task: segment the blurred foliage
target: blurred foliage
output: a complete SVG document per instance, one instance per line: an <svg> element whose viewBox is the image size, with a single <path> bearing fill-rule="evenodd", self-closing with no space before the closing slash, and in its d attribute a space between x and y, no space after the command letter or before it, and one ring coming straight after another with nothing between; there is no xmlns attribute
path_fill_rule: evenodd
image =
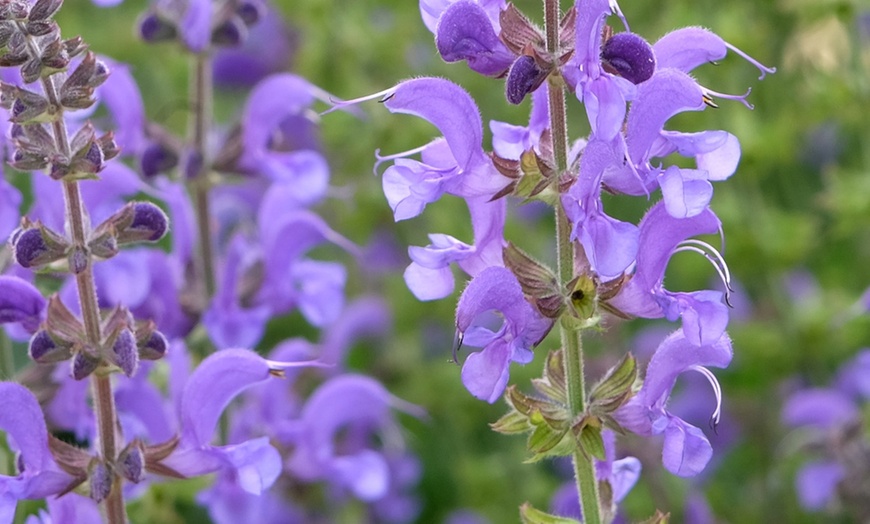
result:
<svg viewBox="0 0 870 524"><path fill-rule="evenodd" d="M719 109L678 116L670 127L682 129L723 128L739 137L744 155L735 177L716 186L713 207L723 222L731 271L741 285L738 309L729 330L736 344L733 366L721 373L726 408L739 423L737 443L720 453L702 479L679 480L660 466L660 445L628 438L625 448L645 463L641 481L622 506L631 519L647 518L656 508L671 512L680 523L689 493L703 493L721 522L817 522L820 516L801 513L793 488L793 474L801 459L788 455L779 413L784 393L798 383L824 385L840 363L868 343L870 320L857 302L870 283L870 112L870 12L857 0L731 0L671 0L667 2L622 1L621 6L634 31L653 41L674 28L695 24L708 27L738 48L779 71L759 83L757 69L732 52L720 64L701 67L694 73L702 85L721 92L740 93L751 85L754 111L723 99ZM461 201L446 198L412 221L395 224L372 169L375 149L389 154L414 148L433 138L435 129L418 118L390 114L375 103L367 103L362 118L338 111L322 118L322 137L334 173L333 198L318 210L339 231L363 246L380 234L400 257L394 272L372 279L352 269L349 294L371 292L385 294L395 314L395 334L386 344L363 344L351 354L351 365L384 380L394 394L426 408L431 417L422 421L407 419L409 445L420 457L425 471L419 489L423 506L419 522L440 522L456 508L471 508L497 523L518 521L518 506L525 501L544 509L563 478L554 464L524 465L524 439L499 436L488 429L506 408L474 400L461 386L458 367L449 363L455 297L432 303L418 303L401 281L405 246L426 244L426 232L443 232L470 240L467 212ZM445 76L464 86L476 99L484 118L524 124L529 102L517 108L505 103L502 81L477 76L461 64L443 64L412 0L296 0L276 3L299 36L293 70L337 97L350 98L380 91L404 78L421 75ZM131 0L114 9L100 9L83 0L69 1L58 18L65 35L81 34L95 51L131 65L151 119L183 133L188 110L186 56L173 46L145 46L134 37L133 22L148 3ZM173 522L165 509L168 501L192 522L205 518L193 501L196 483L162 485L136 504L131 518L139 522ZM635 346L634 337L647 322L614 323L586 341L589 374L599 373ZM553 257L553 218L530 208L508 226L507 236L544 260ZM710 282L715 273L701 258L682 255L668 271L670 289L696 289ZM291 335L317 336L296 317L273 321L263 348ZM245 93L231 92L217 96L218 121L227 124L240 114ZM644 199L615 199L607 204L620 216L637 219L648 204ZM511 381L525 388L540 371L542 358L524 368L513 367ZM539 3L526 0L516 3L533 18L541 19ZM571 118L582 135L583 108L572 99ZM552 335L541 347L542 353L558 344ZM804 279L803 290L795 291L795 279Z"/></svg>

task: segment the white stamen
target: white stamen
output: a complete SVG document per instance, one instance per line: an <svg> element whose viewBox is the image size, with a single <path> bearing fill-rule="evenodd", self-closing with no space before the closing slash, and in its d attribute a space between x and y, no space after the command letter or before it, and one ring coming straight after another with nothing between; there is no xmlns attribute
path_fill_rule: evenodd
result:
<svg viewBox="0 0 870 524"><path fill-rule="evenodd" d="M348 106L355 105L363 102L380 98L384 101L390 97L396 90L399 86L395 86L390 88L370 95L348 100L344 100L335 99L330 96L327 101L334 106L321 113L321 116L337 110L346 108Z"/></svg>
<svg viewBox="0 0 870 524"><path fill-rule="evenodd" d="M731 277L729 268L722 255L708 243L695 239L687 239L679 244L672 253L685 252L694 252L700 254L706 258L716 270L725 287L725 302L729 307L733 307L731 303L731 296L733 289L731 286Z"/></svg>
<svg viewBox="0 0 870 524"><path fill-rule="evenodd" d="M719 423L721 415L722 393L720 384L713 373L705 367L696 365L689 368L690 369L698 372L705 376L713 389L716 399L716 408L711 417L710 421L714 430Z"/></svg>
<svg viewBox="0 0 870 524"><path fill-rule="evenodd" d="M712 101L712 96L716 96L720 98L739 101L752 111L755 107L745 99L751 94L751 87L742 95L732 95L711 90L701 85L705 99L705 103L712 104L712 107L718 107ZM706 99L711 99L708 103Z"/></svg>
<svg viewBox="0 0 870 524"><path fill-rule="evenodd" d="M765 66L738 48L734 46L727 42L725 42L726 47L739 55L755 66L761 71L761 75L758 80L763 80L768 73L772 74L776 72L776 67L769 67Z"/></svg>
<svg viewBox="0 0 870 524"><path fill-rule="evenodd" d="M425 150L425 148L429 146L431 142L421 146L405 151L388 155L380 155L380 149L376 149L375 153L376 161L372 172L378 177L378 167L384 162L406 157L420 153Z"/></svg>

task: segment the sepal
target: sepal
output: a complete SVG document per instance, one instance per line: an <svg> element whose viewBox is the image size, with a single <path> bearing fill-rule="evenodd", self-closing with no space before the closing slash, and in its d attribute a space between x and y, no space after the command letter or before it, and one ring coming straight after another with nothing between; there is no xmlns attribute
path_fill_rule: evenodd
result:
<svg viewBox="0 0 870 524"><path fill-rule="evenodd" d="M38 221L32 223L24 217L21 227L10 235L10 243L13 247L15 259L24 268L37 268L57 261L65 257L69 248L69 243L65 237L53 231Z"/></svg>
<svg viewBox="0 0 870 524"><path fill-rule="evenodd" d="M505 265L516 277L522 289L523 293L542 316L552 319L559 318L564 308L564 299L560 293L556 275L550 268L536 260L509 241L507 246L503 250L503 257Z"/></svg>
<svg viewBox="0 0 870 524"><path fill-rule="evenodd" d="M581 524L578 520L570 518L556 516L536 509L528 503L524 503L520 508L520 512L521 522L524 524Z"/></svg>

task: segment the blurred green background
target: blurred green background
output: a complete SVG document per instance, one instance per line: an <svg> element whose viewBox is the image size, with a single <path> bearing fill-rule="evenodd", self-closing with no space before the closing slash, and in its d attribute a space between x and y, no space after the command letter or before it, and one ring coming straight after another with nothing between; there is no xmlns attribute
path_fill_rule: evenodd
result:
<svg viewBox="0 0 870 524"><path fill-rule="evenodd" d="M640 482L622 505L629 518L642 519L658 508L672 513L681 523L688 495L703 493L719 521L740 523L846 521L846 517L803 513L797 505L792 476L804 458L793 452L779 415L786 388L796 379L824 386L840 364L869 342L870 322L865 310L854 307L870 282L870 75L870 6L857 1L809 0L671 0L663 2L623 0L620 4L633 30L652 42L670 30L689 25L703 25L778 72L759 82L757 69L731 52L720 64L701 67L693 73L702 85L721 92L741 93L751 86L754 111L723 99L719 109L679 116L668 127L681 130L724 129L739 137L744 155L735 176L716 185L713 207L724 223L730 269L741 286L730 330L736 355L730 368L719 373L737 441L718 453L705 478L685 481L668 474L660 465L660 444L629 439L621 450L638 455L645 464ZM553 464L524 465L524 438L497 435L487 428L506 409L502 402L492 406L471 397L460 384L459 367L449 364L455 297L431 303L417 302L402 281L400 268L379 278L364 277L351 260L350 296L371 292L383 294L395 313L395 333L391 340L359 345L351 355L351 366L383 379L394 394L424 407L432 417L427 421L405 419L408 445L420 456L424 470L419 492L423 506L419 522L442 522L450 512L462 508L474 510L494 523L518 522L517 506L526 501L543 509L563 479ZM291 69L337 97L350 98L384 90L404 78L423 75L444 76L464 86L477 100L484 119L525 124L529 105L509 106L504 99L502 81L479 77L462 64L443 64L412 0L278 0L277 6L299 38ZM362 119L339 111L322 118L322 137L333 172L333 197L318 210L334 228L361 245L385 237L401 258L407 245L426 245L426 232L444 232L468 241L472 240L463 202L445 198L411 221L395 224L372 169L375 148L389 154L417 147L436 135L434 128L422 120L392 114L370 102ZM98 9L85 0L68 0L58 19L66 36L81 34L94 50L130 64L152 120L184 132L187 68L185 55L172 46L145 46L133 36L134 21L148 3L131 0L114 9ZM626 351L636 349L635 336L651 322L610 323L604 332L588 338L589 373L599 373ZM510 222L506 236L546 261L554 256L552 218L531 212ZM677 256L667 275L670 290L706 288L715 273L700 257ZM244 92L221 92L215 105L219 121L228 124L240 115ZM272 324L265 347L291 335L317 336L296 318ZM620 217L638 219L649 204L643 199L616 199L606 204ZM527 390L530 378L540 374L541 358L525 368L513 367L510 381ZM585 134L583 107L570 100L575 138ZM534 20L541 20L540 3L524 0L516 4ZM552 335L538 350L542 355L558 343ZM812 284L795 293L793 283L801 278ZM354 523L352 510L343 518Z"/></svg>

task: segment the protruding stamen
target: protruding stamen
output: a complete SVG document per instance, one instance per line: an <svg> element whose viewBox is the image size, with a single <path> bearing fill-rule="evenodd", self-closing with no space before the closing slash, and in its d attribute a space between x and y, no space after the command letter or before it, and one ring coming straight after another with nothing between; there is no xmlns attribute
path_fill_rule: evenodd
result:
<svg viewBox="0 0 870 524"><path fill-rule="evenodd" d="M458 352L461 348L464 337L464 333L457 331L455 334L453 343L452 354L452 360L451 362L458 365L459 364L458 357Z"/></svg>
<svg viewBox="0 0 870 524"><path fill-rule="evenodd" d="M616 0L609 0L609 5L612 13L618 16L621 20L626 31L630 31L629 25Z"/></svg>
<svg viewBox="0 0 870 524"><path fill-rule="evenodd" d="M341 109L364 102L381 98L380 102L384 102L393 96L398 86L395 86L388 89L369 95L344 101L328 96L327 101L333 105L332 107L321 113L321 116L332 112Z"/></svg>
<svg viewBox="0 0 870 524"><path fill-rule="evenodd" d="M739 101L752 111L755 107L746 100L751 92L751 86L743 95L734 95L717 92L702 86L704 103L711 107L718 108L718 105L715 104L712 97L715 96L720 98Z"/></svg>
<svg viewBox="0 0 870 524"><path fill-rule="evenodd" d="M373 173L378 177L378 170L380 165L384 162L406 157L420 153L431 144L431 142L421 146L405 151L388 155L381 155L379 147L375 152L376 162L373 169Z"/></svg>
<svg viewBox="0 0 870 524"><path fill-rule="evenodd" d="M722 393L720 384L714 374L706 368L702 366L693 366L688 369L690 369L698 372L705 376L713 389L716 399L716 408L711 416L710 421L711 428L716 432L720 419L721 415Z"/></svg>
<svg viewBox="0 0 870 524"><path fill-rule="evenodd" d="M761 74L759 80L765 79L766 74L772 74L776 72L776 67L769 67L765 66L738 48L734 46L727 42L725 42L726 47L739 55L755 66L760 70Z"/></svg>
<svg viewBox="0 0 870 524"><path fill-rule="evenodd" d="M702 255L713 265L725 287L725 302L729 307L733 307L730 298L734 290L731 286L731 277L729 268L721 253L709 244L700 240L694 239L687 239L679 244L673 253L684 252L694 252Z"/></svg>

